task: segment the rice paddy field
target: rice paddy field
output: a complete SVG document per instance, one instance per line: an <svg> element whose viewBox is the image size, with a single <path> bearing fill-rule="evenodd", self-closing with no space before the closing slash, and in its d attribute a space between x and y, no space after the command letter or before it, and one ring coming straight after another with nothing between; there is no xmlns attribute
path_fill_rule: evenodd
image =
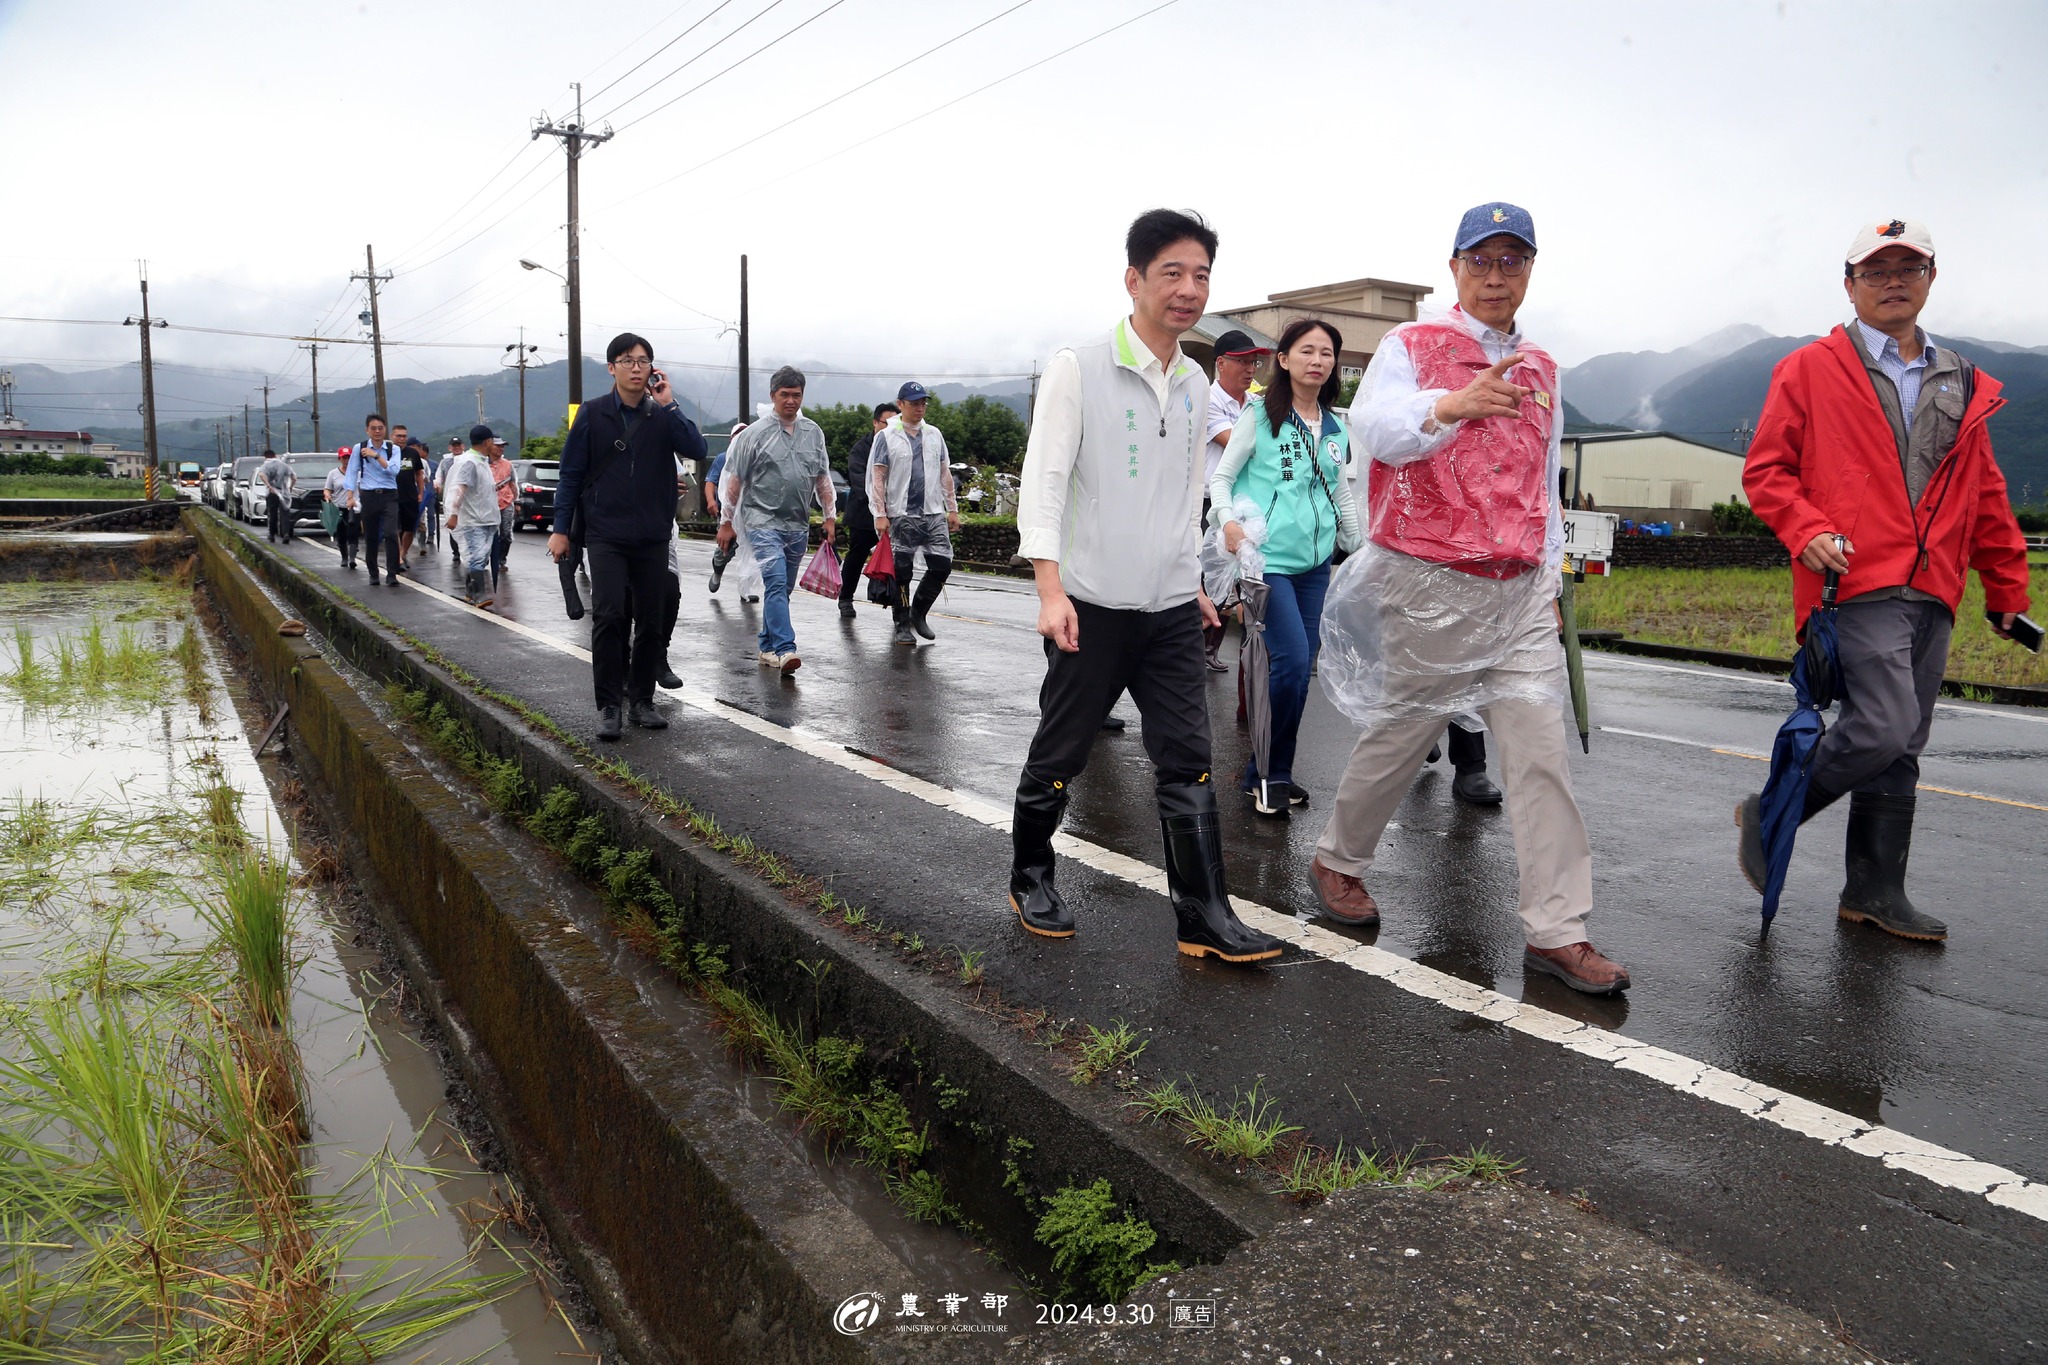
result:
<svg viewBox="0 0 2048 1365"><path fill-rule="evenodd" d="M143 481L139 479L112 479L93 476L24 474L20 475L0 475L0 498L95 498L140 500L143 496ZM159 499L175 499L178 495L172 480L162 479L159 483Z"/></svg>
<svg viewBox="0 0 2048 1365"><path fill-rule="evenodd" d="M596 1352L577 1336L524 1229L538 1226L511 1188L480 1169L442 1105L446 1081L323 893L322 853L293 849L187 589L165 583L0 585L0 898L0 1358L9 1361L298 1362L552 1361Z"/></svg>
<svg viewBox="0 0 2048 1365"><path fill-rule="evenodd" d="M1608 578L1589 578L1577 587L1578 623L1583 630L1621 630L1628 638L1790 659L1794 648L1791 576L1786 570L1732 569L1630 569ZM1982 587L1973 573L1956 620L1946 676L1959 682L2048 687L2048 653L2034 654L1993 634L1985 620ZM2048 557L2032 556L2030 594L2036 605L2030 613L2036 621L2048 619Z"/></svg>

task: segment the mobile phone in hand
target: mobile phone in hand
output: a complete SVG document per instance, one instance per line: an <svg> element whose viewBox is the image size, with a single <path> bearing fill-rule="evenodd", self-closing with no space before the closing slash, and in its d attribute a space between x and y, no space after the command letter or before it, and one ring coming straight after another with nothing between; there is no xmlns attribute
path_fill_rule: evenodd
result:
<svg viewBox="0 0 2048 1365"><path fill-rule="evenodd" d="M2041 651L2044 637L2042 627L2024 614L2015 615L2013 623L2009 630L2010 638L2037 654ZM1987 619L1996 625L2001 613L1986 611Z"/></svg>

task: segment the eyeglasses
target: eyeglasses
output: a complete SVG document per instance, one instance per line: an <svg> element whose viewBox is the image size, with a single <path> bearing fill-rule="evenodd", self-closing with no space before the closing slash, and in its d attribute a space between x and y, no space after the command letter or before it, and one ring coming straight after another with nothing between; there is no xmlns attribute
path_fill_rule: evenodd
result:
<svg viewBox="0 0 2048 1365"><path fill-rule="evenodd" d="M1511 253L1493 257L1478 255L1464 256L1460 258L1467 274L1475 279L1487 277L1497 263L1504 277L1517 277L1523 274L1533 256Z"/></svg>
<svg viewBox="0 0 2048 1365"><path fill-rule="evenodd" d="M630 369L637 369L650 368L654 362L650 357L622 357L611 363Z"/></svg>
<svg viewBox="0 0 2048 1365"><path fill-rule="evenodd" d="M1927 278L1932 268L1931 263L1923 262L1889 269L1881 268L1850 273L1852 278L1872 286L1879 286L1895 280L1904 283L1916 282Z"/></svg>

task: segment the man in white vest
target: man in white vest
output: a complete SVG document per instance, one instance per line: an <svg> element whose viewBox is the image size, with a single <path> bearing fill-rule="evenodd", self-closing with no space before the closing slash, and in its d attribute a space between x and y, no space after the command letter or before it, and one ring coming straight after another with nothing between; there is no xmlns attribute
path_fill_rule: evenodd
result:
<svg viewBox="0 0 2048 1365"><path fill-rule="evenodd" d="M918 636L935 639L926 617L948 578L954 557L950 533L959 529L957 498L945 440L938 428L924 421L929 394L921 384L909 380L898 391L899 416L875 435L868 461L876 533L891 536L896 579L895 644L914 647ZM910 592L916 550L926 552L926 574L913 599Z"/></svg>
<svg viewBox="0 0 2048 1365"><path fill-rule="evenodd" d="M1247 963L1279 957L1284 944L1239 922L1225 890L1219 815L1210 772L1211 749L1202 630L1219 618L1201 589L1198 526L1205 461L1208 379L1180 350L1179 339L1205 312L1217 236L1198 216L1157 208L1138 217L1127 232L1125 285L1132 309L1103 340L1056 352L1045 369L1025 457L1019 508L1020 554L1033 563L1049 667L1039 695L1041 716L1015 795L1010 905L1026 931L1049 938L1073 937L1076 921L1055 886L1051 841L1094 740L1117 697L1127 689L1139 709L1155 779L1179 953Z"/></svg>

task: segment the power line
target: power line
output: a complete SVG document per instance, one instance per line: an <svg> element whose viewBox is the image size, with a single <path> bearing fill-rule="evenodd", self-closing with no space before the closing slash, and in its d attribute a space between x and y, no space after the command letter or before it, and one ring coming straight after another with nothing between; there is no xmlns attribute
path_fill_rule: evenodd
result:
<svg viewBox="0 0 2048 1365"><path fill-rule="evenodd" d="M484 181L482 185L429 231L393 259L390 269L398 270L409 256L418 251L425 250L442 235L443 229L460 218L464 210L487 190L528 151L532 144L530 139L518 146L510 157Z"/></svg>
<svg viewBox="0 0 2048 1365"><path fill-rule="evenodd" d="M679 42L729 5L733 0L723 0L708 13L679 34L651 52L639 62L625 72L591 94L590 98L594 100L640 69L657 56ZM674 11L679 13L682 8L687 8L687 4ZM669 17L674 17L673 12ZM654 27L660 27L659 23ZM647 32L653 32L650 28ZM620 54L615 53L614 57ZM663 23L668 22L663 19ZM612 60L608 57L607 61Z"/></svg>
<svg viewBox="0 0 2048 1365"><path fill-rule="evenodd" d="M437 248L451 236L466 229L480 217L490 215L492 209L539 171L551 164L544 159L534 163L527 171L507 185L496 195L450 229L424 241L413 249L415 253ZM501 225L510 215L552 184L552 179L542 185L541 189L491 219L482 230L428 259L405 267L402 273L413 274L435 263L472 242L492 228Z"/></svg>
<svg viewBox="0 0 2048 1365"><path fill-rule="evenodd" d="M564 178L567 172L559 170L525 199L507 209L503 213L474 234L430 259L410 268L406 273L413 274L450 256L508 223L512 214L544 193ZM537 168L549 163L536 163Z"/></svg>
<svg viewBox="0 0 2048 1365"><path fill-rule="evenodd" d="M685 98L705 88L733 70L782 42L842 5L847 0L833 0L825 8L701 82L666 101L662 104L622 126L618 131L623 132L651 118Z"/></svg>
<svg viewBox="0 0 2048 1365"><path fill-rule="evenodd" d="M1035 0L1019 0L1019 2L904 61L892 64L874 76L775 126L665 179L605 206L615 208L703 169L852 96L896 74L922 60L1035 2Z"/></svg>
<svg viewBox="0 0 2048 1365"><path fill-rule="evenodd" d="M1049 55L859 141L849 145L765 183L774 183L806 172L833 159L883 138L1078 50L1176 4L1179 0L1164 0L1160 4L1076 42Z"/></svg>
<svg viewBox="0 0 2048 1365"><path fill-rule="evenodd" d="M599 123L609 120L612 115L651 92L721 46L786 1L770 0L768 4L744 21L669 71L635 93L624 98L599 118ZM713 16L728 5L731 0L724 0L712 14Z"/></svg>

